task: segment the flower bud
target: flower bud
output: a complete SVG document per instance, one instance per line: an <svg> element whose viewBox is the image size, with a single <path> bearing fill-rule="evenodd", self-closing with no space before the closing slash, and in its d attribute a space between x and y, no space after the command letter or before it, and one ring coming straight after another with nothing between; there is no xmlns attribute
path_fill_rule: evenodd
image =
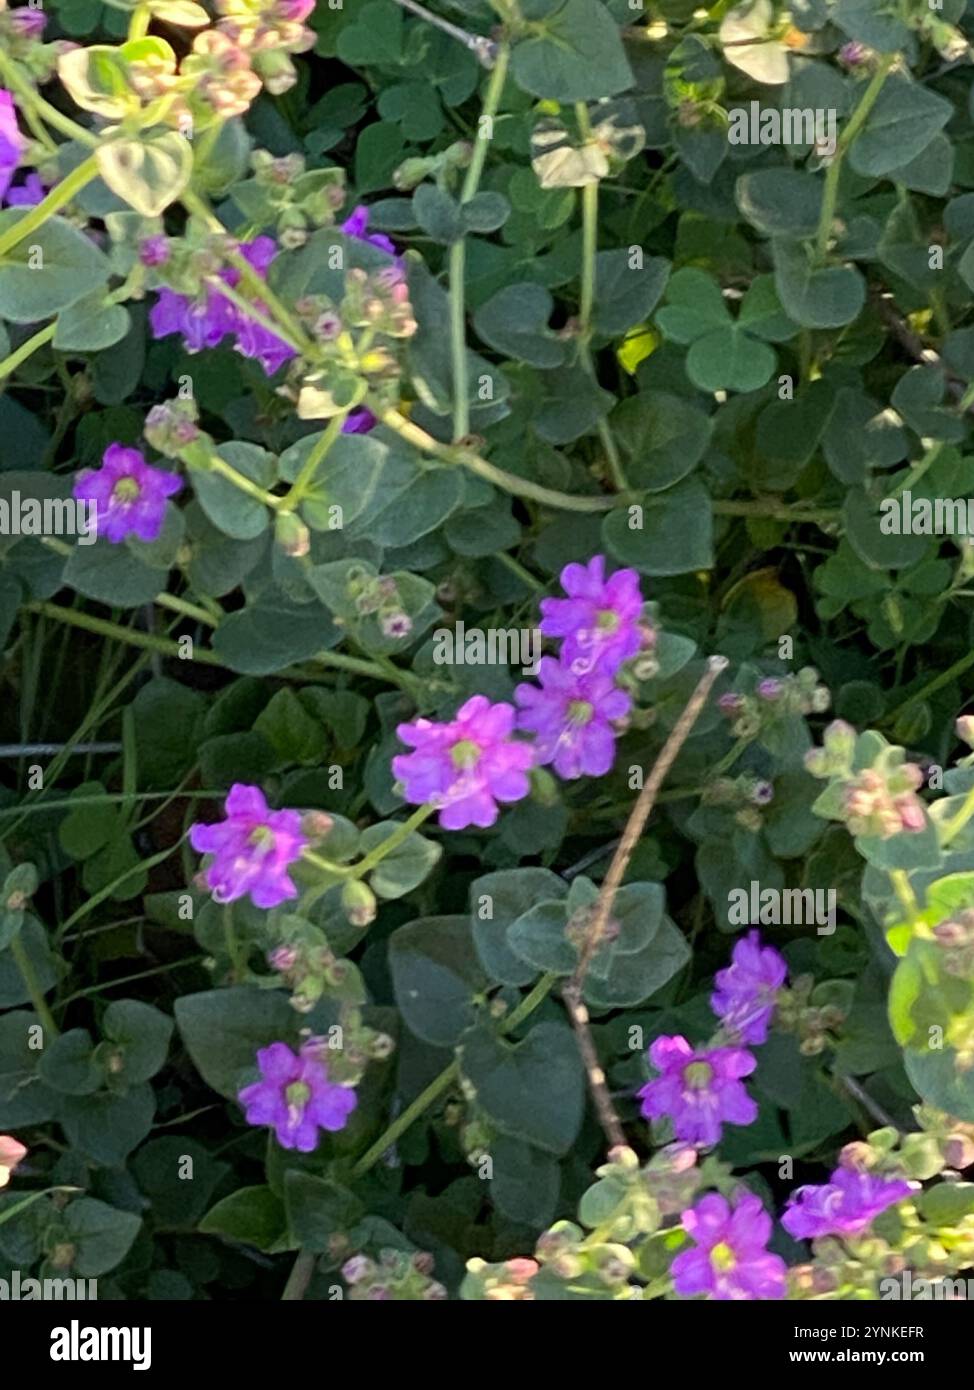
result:
<svg viewBox="0 0 974 1390"><path fill-rule="evenodd" d="M308 528L294 512L282 512L277 513L275 521L275 540L286 555L295 558L301 558L308 554L310 547L310 533Z"/></svg>
<svg viewBox="0 0 974 1390"><path fill-rule="evenodd" d="M343 887L341 897L341 905L349 922L356 927L366 927L375 919L377 906L375 894L365 883L357 879L351 879Z"/></svg>

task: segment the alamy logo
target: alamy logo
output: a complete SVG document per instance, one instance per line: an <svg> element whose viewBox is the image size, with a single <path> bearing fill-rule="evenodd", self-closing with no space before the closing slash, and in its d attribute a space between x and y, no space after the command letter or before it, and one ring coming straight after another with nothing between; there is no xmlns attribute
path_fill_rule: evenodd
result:
<svg viewBox="0 0 974 1390"><path fill-rule="evenodd" d="M813 145L818 155L834 156L837 144L837 111L833 109L815 108L762 108L759 101L753 99L747 107L732 108L728 112L729 122L728 141L736 145L785 145L790 146Z"/></svg>
<svg viewBox="0 0 974 1390"><path fill-rule="evenodd" d="M97 528L96 504L87 500L25 497L17 490L12 490L9 497L0 497L0 535L29 537L52 536L76 536L80 545L89 545L95 543Z"/></svg>
<svg viewBox="0 0 974 1390"><path fill-rule="evenodd" d="M121 1327L81 1326L77 1320L72 1320L68 1327L55 1327L51 1332L50 1360L55 1361L131 1361L135 1371L148 1370L151 1366L151 1327Z"/></svg>
<svg viewBox="0 0 974 1390"><path fill-rule="evenodd" d="M461 620L454 629L439 628L433 632L433 662L442 665L489 665L508 666L520 664L524 675L537 674L541 653L541 635L537 628L517 629L467 629Z"/></svg>
<svg viewBox="0 0 974 1390"><path fill-rule="evenodd" d="M879 1281L879 1295L881 1300L888 1301L898 1300L911 1301L971 1301L974 1297L974 1279L948 1277L933 1279L913 1275L912 1271L908 1269L897 1275L885 1277Z"/></svg>
<svg viewBox="0 0 974 1390"><path fill-rule="evenodd" d="M751 881L749 888L731 889L728 894L728 921L734 925L816 925L819 935L831 935L836 929L836 890L788 889L761 888L759 881Z"/></svg>
<svg viewBox="0 0 974 1390"><path fill-rule="evenodd" d="M880 504L880 530L881 534L974 536L974 499L962 499L914 497L911 491L907 490L898 497L885 498Z"/></svg>
<svg viewBox="0 0 974 1390"><path fill-rule="evenodd" d="M23 1278L19 1269L13 1269L10 1279L0 1279L0 1301L97 1301L97 1279L51 1278L39 1279L31 1277Z"/></svg>

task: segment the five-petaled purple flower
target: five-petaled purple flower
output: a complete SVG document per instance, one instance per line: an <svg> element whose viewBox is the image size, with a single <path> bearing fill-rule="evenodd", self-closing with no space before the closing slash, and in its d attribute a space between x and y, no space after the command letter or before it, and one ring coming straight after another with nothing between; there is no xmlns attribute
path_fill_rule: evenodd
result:
<svg viewBox="0 0 974 1390"><path fill-rule="evenodd" d="M758 931L753 930L735 944L730 966L718 972L715 977L716 990L711 997L711 1006L715 1014L722 1019L725 1032L739 1042L750 1044L760 1044L766 1041L775 1006L775 997L787 978L787 965L776 948L761 945Z"/></svg>
<svg viewBox="0 0 974 1390"><path fill-rule="evenodd" d="M766 1249L773 1225L756 1194L744 1191L736 1195L732 1209L724 1197L715 1193L707 1194L693 1207L683 1212L681 1219L684 1230L694 1242L694 1248L678 1254L672 1262L671 1270L676 1292L684 1296L703 1294L714 1300L781 1300L786 1293L786 1266L783 1260Z"/></svg>
<svg viewBox="0 0 974 1390"><path fill-rule="evenodd" d="M106 449L100 469L84 469L77 474L73 488L74 499L91 504L93 524L97 535L113 543L121 542L130 534L145 542L156 541L163 527L167 499L182 489L182 480L177 474L149 466L138 449L113 443Z"/></svg>
<svg viewBox="0 0 974 1390"><path fill-rule="evenodd" d="M302 832L300 813L293 810L270 811L259 787L236 783L230 789L225 802L226 820L213 824L196 823L190 827L190 841L196 852L214 856L203 874L216 902L229 902L248 894L258 908L271 908L297 896L297 890L288 873L289 866L299 859L308 841Z"/></svg>
<svg viewBox="0 0 974 1390"><path fill-rule="evenodd" d="M475 695L462 705L453 721L439 724L424 718L397 726L399 738L415 751L392 758L393 775L404 783L405 800L417 804L429 802L440 810L439 823L444 829L458 830L473 824L484 828L493 824L498 816L497 802L520 801L529 791L528 771L535 761L532 746L511 738L516 714L512 705L505 703L492 704L485 696Z"/></svg>
<svg viewBox="0 0 974 1390"><path fill-rule="evenodd" d="M571 563L564 567L559 578L568 599L546 598L540 602L542 617L539 630L545 635L564 639L560 658L581 673L596 668L612 673L641 649L644 635L639 622L643 604L638 575L634 569L622 569L605 579L605 557L597 554L586 565Z"/></svg>
<svg viewBox="0 0 974 1390"><path fill-rule="evenodd" d="M829 1235L853 1235L862 1232L874 1218L891 1206L911 1195L913 1188L906 1179L886 1178L877 1174L839 1167L832 1174L827 1184L802 1186L791 1194L788 1205L781 1218L783 1227L796 1239L813 1239Z"/></svg>
<svg viewBox="0 0 974 1390"><path fill-rule="evenodd" d="M368 207L359 204L340 226L340 230L346 235L354 239L376 247L393 256L396 256L396 248L390 239L382 233L368 233L368 227L370 215Z"/></svg>
<svg viewBox="0 0 974 1390"><path fill-rule="evenodd" d="M272 1126L281 1147L310 1153L318 1146L319 1130L340 1131L358 1102L354 1089L329 1081L324 1049L316 1039L309 1039L296 1054L285 1042L276 1042L256 1052L262 1079L242 1089L237 1096L245 1111L248 1124Z"/></svg>
<svg viewBox="0 0 974 1390"><path fill-rule="evenodd" d="M210 286L195 300L165 287L158 291L158 299L150 311L149 318L153 336L159 338L175 333L180 333L189 352L215 347L228 335L234 335L236 350L245 356L258 360L270 376L295 355L295 350L286 342L235 305L217 289ZM271 237L261 236L248 243L240 243L239 253L263 279L278 250ZM234 267L225 267L218 277L232 289L240 282L240 272ZM265 305L254 303L259 312L265 312Z"/></svg>
<svg viewBox="0 0 974 1390"><path fill-rule="evenodd" d="M24 140L19 129L15 104L11 93L5 89L0 89L0 200L5 196L24 151Z"/></svg>
<svg viewBox="0 0 974 1390"><path fill-rule="evenodd" d="M723 1122L749 1126L757 1118L758 1108L740 1080L755 1070L756 1062L752 1054L742 1048L722 1047L695 1050L683 1036L658 1037L649 1048L649 1062L662 1074L639 1090L643 1117L654 1119L669 1116L677 1139L700 1146L712 1146L720 1141Z"/></svg>
<svg viewBox="0 0 974 1390"><path fill-rule="evenodd" d="M517 717L517 727L535 734L536 761L540 764L552 764L556 773L564 779L603 775L611 769L615 752L615 734L609 722L626 716L631 704L630 695L616 684L612 674L598 669L587 674L577 674L568 666L551 657L542 657L538 671L540 687L524 682L515 689L514 698L521 708Z"/></svg>

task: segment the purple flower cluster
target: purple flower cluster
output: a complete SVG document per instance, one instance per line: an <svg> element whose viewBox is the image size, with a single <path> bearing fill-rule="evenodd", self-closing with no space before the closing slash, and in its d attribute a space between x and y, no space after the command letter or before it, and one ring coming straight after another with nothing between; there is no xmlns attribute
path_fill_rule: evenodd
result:
<svg viewBox="0 0 974 1390"><path fill-rule="evenodd" d="M198 298L191 298L165 287L158 291L158 299L148 315L154 337L159 338L178 332L182 337L187 351L194 352L217 346L228 336L234 337L234 348L244 356L259 361L269 376L297 354L290 345L236 306L215 287L207 287ZM263 279L278 249L272 238L260 235L251 242L239 244L240 254ZM240 282L240 272L232 266L220 270L219 277L231 290ZM264 313L266 307L258 303L256 307Z"/></svg>
<svg viewBox="0 0 974 1390"><path fill-rule="evenodd" d="M297 897L297 890L288 873L289 866L299 859L308 841L302 832L301 815L295 810L270 811L259 787L236 783L231 788L225 801L226 819L215 824L194 823L190 828L190 842L197 852L213 857L204 871L204 878L216 901L226 903L248 894L258 908L272 908L287 900Z"/></svg>
<svg viewBox="0 0 974 1390"><path fill-rule="evenodd" d="M605 578L605 557L597 555L585 565L572 562L561 571L560 581L567 598L542 599L540 633L563 641L557 658L544 657L539 665L540 687L524 682L515 689L515 700L520 707L517 728L535 734L536 760L541 765L551 764L559 777L601 776L609 771L614 760L615 733L612 722L624 719L632 705L630 695L616 683L620 665L639 652L648 637L640 622L643 604L638 575L633 569L622 569Z"/></svg>
<svg viewBox="0 0 974 1390"><path fill-rule="evenodd" d="M276 1042L256 1053L262 1079L242 1089L238 1096L249 1124L269 1126L274 1129L279 1144L286 1149L310 1152L317 1147L320 1130L335 1132L343 1128L358 1102L354 1089L330 1081L325 1059L326 1049L318 1039L309 1039L296 1054L285 1042Z"/></svg>
<svg viewBox="0 0 974 1390"><path fill-rule="evenodd" d="M639 1091L644 1117L651 1119L670 1118L677 1140L708 1147L719 1143L723 1124L749 1125L757 1118L758 1108L741 1081L757 1066L753 1054L740 1044L759 1044L766 1040L778 992L786 981L787 969L784 959L773 947L762 947L756 930L735 944L731 965L718 973L710 1005L721 1022L723 1039L697 1050L681 1035L656 1038L649 1050L649 1062L660 1073Z"/></svg>
<svg viewBox="0 0 974 1390"><path fill-rule="evenodd" d="M77 474L73 488L74 499L88 503L91 508L92 522L97 535L117 544L131 534L146 543L157 539L163 527L167 499L182 488L179 475L149 466L139 450L115 442L106 449L100 469L83 469Z"/></svg>

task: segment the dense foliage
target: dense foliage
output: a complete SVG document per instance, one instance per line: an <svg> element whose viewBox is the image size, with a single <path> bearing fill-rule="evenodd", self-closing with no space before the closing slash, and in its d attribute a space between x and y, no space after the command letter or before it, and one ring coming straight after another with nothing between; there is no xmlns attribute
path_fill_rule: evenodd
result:
<svg viewBox="0 0 974 1390"><path fill-rule="evenodd" d="M907 1276L931 1289L974 1259L974 918L973 551L966 526L974 381L974 14L966 0L717 0L434 0L436 14L374 0L53 0L0 10L0 626L4 649L0 781L0 1276L97 1278L106 1298L866 1298L897 1297Z"/></svg>

